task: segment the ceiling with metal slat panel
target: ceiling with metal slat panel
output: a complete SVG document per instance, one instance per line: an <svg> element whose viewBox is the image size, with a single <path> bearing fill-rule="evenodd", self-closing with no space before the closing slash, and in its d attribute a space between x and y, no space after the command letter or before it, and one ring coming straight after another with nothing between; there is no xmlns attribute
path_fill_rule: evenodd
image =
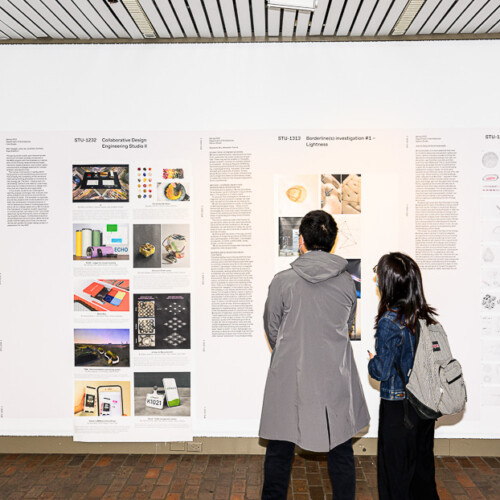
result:
<svg viewBox="0 0 500 500"><path fill-rule="evenodd" d="M0 0L0 43L37 43L170 42L335 41L500 38L500 0L318 0L315 7L303 7L302 0L273 0L269 6L267 0Z"/></svg>

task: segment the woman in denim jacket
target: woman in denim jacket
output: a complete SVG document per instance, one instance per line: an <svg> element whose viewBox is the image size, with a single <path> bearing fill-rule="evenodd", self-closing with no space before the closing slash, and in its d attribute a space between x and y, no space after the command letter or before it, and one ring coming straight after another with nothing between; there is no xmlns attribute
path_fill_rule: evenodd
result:
<svg viewBox="0 0 500 500"><path fill-rule="evenodd" d="M415 261L405 254L395 252L382 256L374 270L376 272L380 298L378 313L376 319L376 355L371 354L368 368L370 376L380 382L380 408L377 458L379 498L396 500L417 499L434 500L439 498L436 487L433 450L434 436L434 420L423 420L416 413L411 405L406 402L402 376L407 384L410 370L413 366L415 343L414 333L417 327L419 319L425 319L427 323L434 324L435 310L427 304L423 291L421 273Z"/></svg>

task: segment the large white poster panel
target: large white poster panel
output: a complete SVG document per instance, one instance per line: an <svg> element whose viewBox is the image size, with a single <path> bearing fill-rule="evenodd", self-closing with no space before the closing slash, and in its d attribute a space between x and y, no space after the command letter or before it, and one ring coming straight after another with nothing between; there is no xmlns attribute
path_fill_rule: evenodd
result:
<svg viewBox="0 0 500 500"><path fill-rule="evenodd" d="M335 44L258 44L194 46L2 47L0 63L7 76L0 83L0 301L2 308L0 335L0 433L4 435L71 435L81 441L176 441L198 436L256 436L270 353L262 326L263 307L271 277L296 258L298 222L307 211L320 208L333 214L340 228L336 252L348 259L360 302L351 340L372 419L364 436L377 436L379 386L367 376L367 349L373 351L373 323L378 303L372 269L382 254L395 250L408 252L422 267L426 296L448 333L453 353L463 366L469 399L465 414L438 420L437 437L499 437L500 239L498 235L500 197L498 67L488 65L488 78L478 81L486 60L495 56L498 42L459 43Z"/></svg>

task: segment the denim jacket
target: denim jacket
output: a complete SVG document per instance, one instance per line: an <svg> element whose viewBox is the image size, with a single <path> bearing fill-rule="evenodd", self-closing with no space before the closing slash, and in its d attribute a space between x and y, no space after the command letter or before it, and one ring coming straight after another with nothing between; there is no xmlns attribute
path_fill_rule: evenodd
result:
<svg viewBox="0 0 500 500"><path fill-rule="evenodd" d="M395 363L398 364L407 382L408 380L409 372L413 366L414 356L415 339L408 328L402 323L396 320L397 312L387 311L379 321L375 335L376 343L375 342L376 355L369 361L368 370L371 377L381 382L380 387L380 398L388 400L400 400L405 398L403 388L403 384L395 368Z"/></svg>

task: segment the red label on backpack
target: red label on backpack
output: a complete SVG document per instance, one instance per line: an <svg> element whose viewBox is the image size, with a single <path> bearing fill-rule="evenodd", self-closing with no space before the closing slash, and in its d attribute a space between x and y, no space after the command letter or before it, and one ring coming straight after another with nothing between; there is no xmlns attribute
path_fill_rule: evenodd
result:
<svg viewBox="0 0 500 500"><path fill-rule="evenodd" d="M438 342L437 341L433 341L432 344L433 352L436 352L441 350Z"/></svg>

